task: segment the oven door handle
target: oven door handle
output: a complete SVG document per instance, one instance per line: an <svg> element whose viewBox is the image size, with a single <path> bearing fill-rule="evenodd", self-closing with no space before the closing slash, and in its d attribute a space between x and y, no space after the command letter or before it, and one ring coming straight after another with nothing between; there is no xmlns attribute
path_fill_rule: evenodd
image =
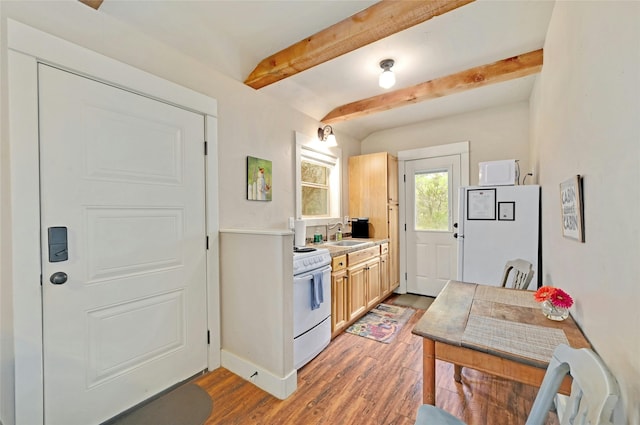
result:
<svg viewBox="0 0 640 425"><path fill-rule="evenodd" d="M302 280L311 279L313 276L313 274L304 274L302 275L296 275L295 278L298 279L304 279ZM330 265L326 265L319 269L317 270L323 272L330 271L331 271L331 267Z"/></svg>

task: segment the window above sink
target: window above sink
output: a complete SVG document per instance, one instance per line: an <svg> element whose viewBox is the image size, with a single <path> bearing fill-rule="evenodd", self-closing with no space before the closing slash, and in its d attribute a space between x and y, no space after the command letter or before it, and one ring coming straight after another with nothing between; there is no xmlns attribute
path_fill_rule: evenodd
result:
<svg viewBox="0 0 640 425"><path fill-rule="evenodd" d="M300 133L296 132L296 153L295 157L296 177L296 217L301 218L306 221L308 225L323 225L333 221L341 219L341 193L342 183L341 168L342 152L340 148L324 146L322 142Z"/></svg>

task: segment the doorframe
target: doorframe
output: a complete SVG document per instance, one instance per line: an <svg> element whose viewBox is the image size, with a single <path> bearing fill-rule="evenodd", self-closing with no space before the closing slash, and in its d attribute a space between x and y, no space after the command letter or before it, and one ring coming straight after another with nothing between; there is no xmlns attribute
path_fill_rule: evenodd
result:
<svg viewBox="0 0 640 425"><path fill-rule="evenodd" d="M2 395L14 399L13 417L14 423L44 424L42 293L41 283L39 177L38 92L37 63L45 63L117 87L200 114L204 117L208 154L205 158L206 212L206 234L209 238L209 249L206 253L207 281L207 324L211 334L207 357L210 371L220 366L219 234L217 108L217 100L146 72L13 20L7 18L9 132L9 177L9 193L2 202L7 202L11 215L6 237L10 251L9 273L2 277L2 308L12 309L12 323L4 326L12 330L10 338L13 345L13 394ZM3 366L3 380L10 378L4 374L7 367Z"/></svg>
<svg viewBox="0 0 640 425"><path fill-rule="evenodd" d="M399 190L399 225L401 230L399 239L400 255L399 261L400 269L400 284L396 292L402 294L407 293L407 261L406 228L407 224L406 219L406 184L405 177L406 161L427 159L445 156L460 155L460 186L469 186L469 141L463 141L454 143L401 151L397 152L398 162L398 181L401 182L401 190Z"/></svg>

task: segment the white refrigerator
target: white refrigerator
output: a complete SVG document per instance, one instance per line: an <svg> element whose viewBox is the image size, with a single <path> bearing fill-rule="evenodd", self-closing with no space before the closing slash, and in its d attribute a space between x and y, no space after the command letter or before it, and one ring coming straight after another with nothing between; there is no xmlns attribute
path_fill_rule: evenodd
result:
<svg viewBox="0 0 640 425"><path fill-rule="evenodd" d="M540 243L539 239L540 219L540 185L518 185L512 186L461 187L459 195L459 220L457 232L458 250L458 280L488 285L499 286L506 262L518 258L528 261L533 265L534 275L528 289L536 289L541 278L540 273Z"/></svg>

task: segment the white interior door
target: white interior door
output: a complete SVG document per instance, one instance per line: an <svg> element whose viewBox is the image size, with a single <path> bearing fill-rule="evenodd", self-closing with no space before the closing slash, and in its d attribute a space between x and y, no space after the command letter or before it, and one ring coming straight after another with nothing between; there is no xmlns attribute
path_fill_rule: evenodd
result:
<svg viewBox="0 0 640 425"><path fill-rule="evenodd" d="M457 248L453 225L457 220L458 189L460 185L460 154L439 157L405 161L405 177L406 246L407 292L431 296L437 296L448 280L456 278L457 264Z"/></svg>
<svg viewBox="0 0 640 425"><path fill-rule="evenodd" d="M39 69L43 322L45 423L70 425L99 423L207 367L206 316L204 117L200 115L114 87L41 64ZM49 247L48 230L53 227L67 228L67 261L49 261L64 258L65 250L59 237L56 245ZM53 284L49 278L59 272L67 274L65 283Z"/></svg>

